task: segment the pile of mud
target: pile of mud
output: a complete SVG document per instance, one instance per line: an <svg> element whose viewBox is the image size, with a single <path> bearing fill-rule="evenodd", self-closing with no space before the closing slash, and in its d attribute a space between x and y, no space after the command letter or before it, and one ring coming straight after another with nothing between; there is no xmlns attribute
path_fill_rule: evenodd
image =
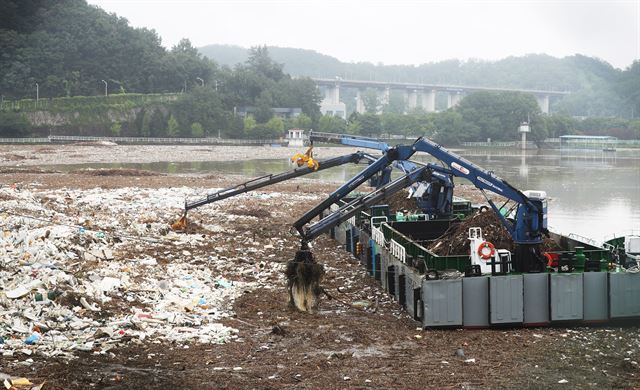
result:
<svg viewBox="0 0 640 390"><path fill-rule="evenodd" d="M74 174L79 174L93 176L154 176L165 175L160 173L145 170L133 169L129 168L103 169L89 169L84 169L74 170L70 172Z"/></svg>

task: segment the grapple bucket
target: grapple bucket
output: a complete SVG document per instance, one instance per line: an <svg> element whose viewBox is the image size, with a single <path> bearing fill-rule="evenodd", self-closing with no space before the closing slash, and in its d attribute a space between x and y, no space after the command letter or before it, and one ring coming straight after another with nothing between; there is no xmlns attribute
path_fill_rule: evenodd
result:
<svg viewBox="0 0 640 390"><path fill-rule="evenodd" d="M287 282L289 294L289 305L301 311L312 312L316 309L318 303L318 299L321 292L320 283L324 275L324 269L323 265L316 263L310 250L304 249L296 252L295 258L288 262L286 270Z"/></svg>

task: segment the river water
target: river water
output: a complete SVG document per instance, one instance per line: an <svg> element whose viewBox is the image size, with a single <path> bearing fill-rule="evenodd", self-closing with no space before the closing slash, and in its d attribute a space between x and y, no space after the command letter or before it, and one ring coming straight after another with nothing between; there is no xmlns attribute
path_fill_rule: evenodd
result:
<svg viewBox="0 0 640 390"><path fill-rule="evenodd" d="M632 230L640 232L640 150L609 152L594 150L548 150L536 151L504 150L483 150L463 149L456 152L487 170L491 170L517 188L523 190L532 189L546 191L549 201L548 222L554 231L566 234L573 233L598 240L621 234L627 234ZM199 173L216 171L253 177L269 173L276 173L291 169L288 160L257 160L222 162L217 161L197 162L130 164L88 164L81 167L123 167L145 169L168 173ZM306 177L341 183L354 176L364 166L346 165L315 173ZM413 158L419 161L433 161L429 155L419 155ZM63 166L65 170L79 168L79 166Z"/></svg>

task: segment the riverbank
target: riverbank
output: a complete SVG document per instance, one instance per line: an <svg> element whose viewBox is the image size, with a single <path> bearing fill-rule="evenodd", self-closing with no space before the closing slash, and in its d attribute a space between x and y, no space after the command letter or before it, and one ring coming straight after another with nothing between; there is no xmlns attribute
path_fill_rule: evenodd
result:
<svg viewBox="0 0 640 390"><path fill-rule="evenodd" d="M117 162L129 152L136 163L163 157L161 151L126 147L60 146L53 151L1 150L1 154L31 155L33 159L9 160L0 171L0 188L3 256L0 268L0 375L24 377L46 389L124 388L408 388L635 388L640 374L640 330L637 326L586 328L549 328L486 330L423 330L369 277L355 259L326 235L314 241L314 254L328 269L323 285L335 299L322 299L318 313L311 315L289 310L282 269L300 244L289 232L290 224L334 189L337 183L298 179L190 211L192 229L186 234L169 233L167 226L181 215L184 198L200 196L248 178L217 172L195 175L167 174L130 170L55 172L46 166L70 159L76 163ZM182 155L227 160L262 157L262 150L192 150L169 147L167 159ZM37 301L40 290L63 292L49 300ZM37 281L43 282L20 297L17 288ZM273 148L280 158L290 158L291 149ZM41 342L24 343L33 333L41 334ZM38 163L15 168L26 160ZM332 148L341 156L345 148ZM323 159L330 153L319 148Z"/></svg>
<svg viewBox="0 0 640 390"><path fill-rule="evenodd" d="M99 163L145 163L160 162L237 161L259 159L288 159L297 153L303 153L307 148L299 147L243 146L198 146L176 145L103 145L95 143L85 144L51 145L0 145L0 166L33 166ZM314 154L316 158L321 159L329 158L355 152L357 148L339 147L323 147L314 148Z"/></svg>

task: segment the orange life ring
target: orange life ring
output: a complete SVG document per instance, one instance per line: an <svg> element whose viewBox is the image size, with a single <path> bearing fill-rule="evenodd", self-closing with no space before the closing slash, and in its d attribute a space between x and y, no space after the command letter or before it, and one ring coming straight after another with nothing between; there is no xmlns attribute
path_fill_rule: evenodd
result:
<svg viewBox="0 0 640 390"><path fill-rule="evenodd" d="M493 257L495 253L495 248L494 246L491 242L485 241L479 245L477 252L478 254L483 260L487 260ZM485 251L488 247L489 251Z"/></svg>

